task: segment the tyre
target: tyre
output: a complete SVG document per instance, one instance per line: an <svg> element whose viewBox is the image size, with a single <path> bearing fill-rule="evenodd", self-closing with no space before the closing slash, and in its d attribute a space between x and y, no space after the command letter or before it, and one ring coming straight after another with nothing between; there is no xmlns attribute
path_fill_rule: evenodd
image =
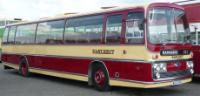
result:
<svg viewBox="0 0 200 96"><path fill-rule="evenodd" d="M22 76L27 77L29 76L29 67L27 62L26 59L22 59L20 64L19 71L19 72Z"/></svg>
<svg viewBox="0 0 200 96"><path fill-rule="evenodd" d="M100 64L96 64L98 65L94 66L92 73L92 79L93 85L97 90L102 91L108 91L110 89L109 82L109 77L107 72L104 66Z"/></svg>

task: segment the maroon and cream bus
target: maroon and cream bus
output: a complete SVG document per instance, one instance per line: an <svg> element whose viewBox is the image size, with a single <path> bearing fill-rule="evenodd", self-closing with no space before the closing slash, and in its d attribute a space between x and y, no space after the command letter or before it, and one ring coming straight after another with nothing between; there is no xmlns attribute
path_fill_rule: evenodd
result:
<svg viewBox="0 0 200 96"><path fill-rule="evenodd" d="M179 4L182 5L184 8L185 9L189 24L190 24L191 39L192 45L193 43L192 47L192 49L194 56L193 54L194 70L194 76L198 76L199 78L200 74L200 11L199 13L200 7L200 1L191 1L187 2L183 2Z"/></svg>
<svg viewBox="0 0 200 96"><path fill-rule="evenodd" d="M63 17L53 18L48 19L22 23L14 24L7 26L4 35L2 46L2 59L5 69L13 68L19 70L22 76L27 76L31 73L35 73L53 76L70 79L84 81L100 90L108 90L110 86L118 86L144 88L153 88L178 85L185 83L190 82L193 71L192 52L190 51L191 47L188 36L189 36L189 27L185 13L184 8L175 4L167 3L153 3L146 5L136 5L106 9L98 12L79 14L68 15Z"/></svg>

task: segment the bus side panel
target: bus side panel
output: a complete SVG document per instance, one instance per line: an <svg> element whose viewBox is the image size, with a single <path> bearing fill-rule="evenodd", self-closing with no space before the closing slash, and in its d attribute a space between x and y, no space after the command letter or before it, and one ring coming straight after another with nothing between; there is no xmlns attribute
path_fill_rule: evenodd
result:
<svg viewBox="0 0 200 96"><path fill-rule="evenodd" d="M11 54L13 55L9 54L2 54L2 61L5 62L9 63L16 64L18 65L20 61L20 56L18 55Z"/></svg>
<svg viewBox="0 0 200 96"><path fill-rule="evenodd" d="M144 81L152 81L152 77L151 64L144 63L132 62L121 61L123 62L116 61L105 61L105 63L108 69L109 73L111 79L128 80ZM116 76L119 72L119 78Z"/></svg>
<svg viewBox="0 0 200 96"><path fill-rule="evenodd" d="M2 55L1 60L5 62L7 61L7 54L3 54L2 52Z"/></svg>
<svg viewBox="0 0 200 96"><path fill-rule="evenodd" d="M199 63L200 55L200 46L195 46L195 44L192 48L193 53L193 57L194 67L195 74L200 74L200 61Z"/></svg>
<svg viewBox="0 0 200 96"><path fill-rule="evenodd" d="M87 75L88 73L89 63L90 65L91 60L77 59L65 58L59 57L55 57L39 56L28 56L30 65L31 67L43 69L55 71L66 72L72 73L81 74Z"/></svg>
<svg viewBox="0 0 200 96"><path fill-rule="evenodd" d="M142 81L152 81L152 72L151 68L152 70L151 64L147 63L130 62L129 62L125 62L124 64L125 66L123 68L123 72L125 79L135 80Z"/></svg>
<svg viewBox="0 0 200 96"><path fill-rule="evenodd" d="M41 60L36 56L27 56L28 62L30 67L37 68L41 68L41 64L42 64Z"/></svg>
<svg viewBox="0 0 200 96"><path fill-rule="evenodd" d="M65 72L74 74L87 75L88 75L88 71L89 65L92 61L91 59L78 59L66 57L60 57L42 56L32 56L28 55L30 56L26 56L30 67L33 68L45 69L48 71ZM146 81L152 81L152 77L151 64L134 62L123 61L107 60L103 60L104 63L109 73L110 79L123 80L127 80ZM4 54L3 57L5 62L16 64L19 64L20 56L18 55L9 55Z"/></svg>

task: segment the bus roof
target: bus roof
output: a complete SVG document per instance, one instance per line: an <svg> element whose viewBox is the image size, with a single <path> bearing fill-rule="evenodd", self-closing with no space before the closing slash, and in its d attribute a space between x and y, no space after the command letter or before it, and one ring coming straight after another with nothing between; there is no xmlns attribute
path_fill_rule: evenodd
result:
<svg viewBox="0 0 200 96"><path fill-rule="evenodd" d="M34 23L46 21L56 20L68 18L78 17L92 15L102 14L116 11L121 11L131 9L138 8L142 8L146 9L150 4L155 4L153 3L145 3L143 4L131 4L123 6L110 8L108 9L102 9L98 11L92 12L88 12L82 13L72 14L60 16L45 18L34 21L22 22L17 23L8 25L7 26L22 25ZM173 3L166 3L169 4L175 4Z"/></svg>

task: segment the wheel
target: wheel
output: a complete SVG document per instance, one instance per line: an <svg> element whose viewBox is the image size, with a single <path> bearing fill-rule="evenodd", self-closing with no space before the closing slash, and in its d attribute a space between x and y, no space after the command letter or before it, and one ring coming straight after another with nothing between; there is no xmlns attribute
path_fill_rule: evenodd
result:
<svg viewBox="0 0 200 96"><path fill-rule="evenodd" d="M25 59L22 59L20 65L19 72L22 76L27 77L29 76L29 70L28 69L29 67Z"/></svg>
<svg viewBox="0 0 200 96"><path fill-rule="evenodd" d="M105 67L102 65L99 64L93 68L92 75L92 79L93 85L97 90L102 91L108 91L110 88L109 84L109 80L108 73L106 71Z"/></svg>

